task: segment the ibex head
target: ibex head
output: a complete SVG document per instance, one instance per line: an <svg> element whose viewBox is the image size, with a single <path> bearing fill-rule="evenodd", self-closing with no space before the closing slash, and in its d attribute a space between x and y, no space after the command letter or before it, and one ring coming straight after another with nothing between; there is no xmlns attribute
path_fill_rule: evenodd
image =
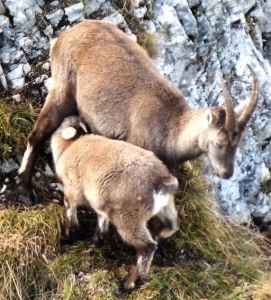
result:
<svg viewBox="0 0 271 300"><path fill-rule="evenodd" d="M224 107L220 107L210 108L207 116L208 124L208 128L201 139L211 164L217 176L227 179L233 175L234 167L234 159L237 148L242 134L256 106L257 102L258 87L255 74L252 71L253 77L253 85L251 98L250 98L242 109L238 108L234 109L233 106L230 95L226 89L224 83L222 88L225 100L225 104Z"/></svg>

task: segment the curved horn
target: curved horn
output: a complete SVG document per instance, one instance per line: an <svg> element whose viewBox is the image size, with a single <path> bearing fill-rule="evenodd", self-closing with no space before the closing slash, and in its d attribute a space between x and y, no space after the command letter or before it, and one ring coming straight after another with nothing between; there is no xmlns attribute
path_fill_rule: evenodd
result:
<svg viewBox="0 0 271 300"><path fill-rule="evenodd" d="M222 79L222 91L224 96L224 100L226 111L226 115L225 128L228 130L230 130L234 128L235 126L235 117L233 105L231 97L225 85L224 79L223 81Z"/></svg>
<svg viewBox="0 0 271 300"><path fill-rule="evenodd" d="M253 81L252 94L251 98L245 106L238 119L238 121L240 128L244 128L249 120L255 108L257 103L258 93L258 80L257 82L256 76L254 72L251 68L252 67L248 66L253 77Z"/></svg>

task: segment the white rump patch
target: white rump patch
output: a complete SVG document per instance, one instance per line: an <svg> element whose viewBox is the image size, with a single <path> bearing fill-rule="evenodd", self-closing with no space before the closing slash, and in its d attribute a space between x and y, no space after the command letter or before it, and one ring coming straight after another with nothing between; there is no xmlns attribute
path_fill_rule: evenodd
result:
<svg viewBox="0 0 271 300"><path fill-rule="evenodd" d="M171 200L172 196L172 194L163 192L161 191L157 191L159 192L154 192L153 195L154 202L153 207L153 215L155 215L159 213L162 209L168 205Z"/></svg>
<svg viewBox="0 0 271 300"><path fill-rule="evenodd" d="M66 140L68 140L74 138L77 133L77 130L73 127L68 127L64 129L63 129L61 133L62 138Z"/></svg>

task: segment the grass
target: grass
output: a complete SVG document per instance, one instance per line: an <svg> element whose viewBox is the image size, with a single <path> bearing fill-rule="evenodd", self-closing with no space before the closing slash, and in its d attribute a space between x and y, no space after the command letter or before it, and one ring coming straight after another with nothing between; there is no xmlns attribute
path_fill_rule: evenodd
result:
<svg viewBox="0 0 271 300"><path fill-rule="evenodd" d="M35 299L39 294L43 294L49 288L51 283L47 269L47 262L55 256L59 248L60 240L60 223L62 219L62 207L54 205L50 205L45 207L39 207L21 210L15 209L7 209L0 211L0 299Z"/></svg>
<svg viewBox="0 0 271 300"><path fill-rule="evenodd" d="M180 171L181 187L176 199L181 225L180 231L171 238L162 242L156 255L150 273L150 280L130 293L124 293L121 288L123 280L127 274L127 266L133 262L134 251L122 243L114 231L109 239L100 247L92 246L88 239L91 235L96 222L93 214L81 213L83 238L78 236L72 244L60 244L61 236L61 224L63 220L63 208L56 204L46 205L25 209L7 209L0 211L0 299L61 299L65 300L106 299L124 299L135 300L139 299L224 300L263 300L271 298L270 279L270 259L265 251L266 245L258 235L243 228L229 224L216 213L206 193L208 187L201 177L201 168L196 164L192 166L184 166Z"/></svg>
<svg viewBox="0 0 271 300"><path fill-rule="evenodd" d="M26 138L30 131L33 125L36 112L35 108L29 103L15 104L8 103L4 101L0 101L0 160L7 159L15 155L20 153L24 150Z"/></svg>

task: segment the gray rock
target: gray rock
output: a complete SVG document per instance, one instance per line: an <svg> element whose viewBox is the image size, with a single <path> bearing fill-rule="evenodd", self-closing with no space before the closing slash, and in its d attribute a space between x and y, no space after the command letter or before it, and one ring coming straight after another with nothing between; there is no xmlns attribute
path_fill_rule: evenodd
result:
<svg viewBox="0 0 271 300"><path fill-rule="evenodd" d="M12 159L7 159L9 160L2 161L4 162L0 164L0 172L3 174L7 174L14 171L18 169L19 165Z"/></svg>
<svg viewBox="0 0 271 300"><path fill-rule="evenodd" d="M14 0L5 0L5 4L8 9L10 13L13 17L13 21L16 28L19 31L31 32L36 21L36 15L38 14L42 14L42 10L41 7L44 3L43 0L26 0L22 1Z"/></svg>
<svg viewBox="0 0 271 300"><path fill-rule="evenodd" d="M136 18L141 19L144 17L147 11L147 9L144 5L143 7L138 8L134 10L134 13L133 13Z"/></svg>
<svg viewBox="0 0 271 300"><path fill-rule="evenodd" d="M66 8L65 9L65 15L67 15L69 22L72 23L77 22L83 19L83 12L84 6L82 2L75 4Z"/></svg>
<svg viewBox="0 0 271 300"><path fill-rule="evenodd" d="M64 15L64 11L61 9L59 9L54 12L50 14L46 15L46 17L49 21L54 27L57 27L59 23L62 19Z"/></svg>
<svg viewBox="0 0 271 300"><path fill-rule="evenodd" d="M53 7L58 7L59 5L59 1L57 0L50 2L50 6Z"/></svg>
<svg viewBox="0 0 271 300"><path fill-rule="evenodd" d="M47 37L52 38L54 31L52 26L50 25L48 25L43 31L43 32Z"/></svg>
<svg viewBox="0 0 271 300"><path fill-rule="evenodd" d="M13 32L11 28L9 18L3 15L0 15L0 34L4 34L2 35L6 38L7 37L11 37L13 36Z"/></svg>
<svg viewBox="0 0 271 300"><path fill-rule="evenodd" d="M6 10L3 4L2 0L0 0L0 15L4 15L6 12Z"/></svg>
<svg viewBox="0 0 271 300"><path fill-rule="evenodd" d="M19 47L23 49L26 53L30 53L32 51L33 43L32 39L31 38L26 36L22 36L22 37L18 39L18 41Z"/></svg>
<svg viewBox="0 0 271 300"><path fill-rule="evenodd" d="M0 82L3 88L6 90L8 89L7 81L2 67L0 63Z"/></svg>
<svg viewBox="0 0 271 300"><path fill-rule="evenodd" d="M196 20L187 2L187 0L179 0L175 7L177 15L183 25L187 35L193 36L194 37L198 35L197 21Z"/></svg>
<svg viewBox="0 0 271 300"><path fill-rule="evenodd" d="M192 8L193 8L199 5L200 4L200 0L188 0L189 7Z"/></svg>
<svg viewBox="0 0 271 300"><path fill-rule="evenodd" d="M24 65L22 64L18 64L13 70L7 74L7 78L11 84L11 87L15 90L17 90L23 88L25 82L24 69Z"/></svg>
<svg viewBox="0 0 271 300"><path fill-rule="evenodd" d="M115 12L111 14L103 19L116 25L123 30L129 35L130 35L132 39L134 38L132 33L127 24L124 18L119 12L115 11Z"/></svg>
<svg viewBox="0 0 271 300"><path fill-rule="evenodd" d="M107 0L85 0L84 3L85 6L84 9L85 16L88 17L90 16L99 10L101 7Z"/></svg>

